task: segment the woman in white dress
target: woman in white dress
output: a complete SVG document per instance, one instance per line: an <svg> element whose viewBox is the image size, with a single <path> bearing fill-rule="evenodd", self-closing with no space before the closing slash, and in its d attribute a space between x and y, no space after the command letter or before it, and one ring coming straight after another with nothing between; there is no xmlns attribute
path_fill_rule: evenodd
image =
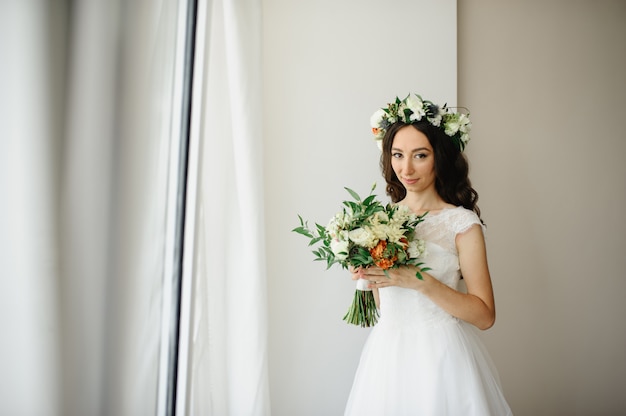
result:
<svg viewBox="0 0 626 416"><path fill-rule="evenodd" d="M372 119L373 132L382 150L381 169L387 183L387 193L394 203L408 206L416 214L428 213L417 227L417 235L426 241L424 264L420 280L413 265L388 270L388 277L377 267L355 270L352 278L368 279L380 310L380 318L365 344L345 412L345 416L394 416L413 415L436 416L504 416L512 414L503 394L496 370L476 332L490 328L495 322L495 305L483 234L485 230L476 203L478 196L468 179L468 163L462 151L469 140L470 125L468 116L434 104L416 95L410 95L403 100L399 99L375 113ZM467 289L460 290L459 284L461 277Z"/></svg>

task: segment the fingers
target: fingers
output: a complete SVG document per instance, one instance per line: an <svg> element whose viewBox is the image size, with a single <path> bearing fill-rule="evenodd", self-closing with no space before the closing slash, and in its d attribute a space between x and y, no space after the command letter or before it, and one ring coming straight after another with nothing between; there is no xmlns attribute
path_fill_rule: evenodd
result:
<svg viewBox="0 0 626 416"><path fill-rule="evenodd" d="M382 269L375 267L377 268L371 267L373 268L361 269L362 276L363 274L364 278L376 277L385 276L385 271Z"/></svg>
<svg viewBox="0 0 626 416"><path fill-rule="evenodd" d="M378 267L372 267L364 268L360 267L356 268L350 265L349 270L351 274L351 279L354 280L363 279L368 280L372 282L380 282L384 281L386 282L390 280L390 276L386 274L384 270Z"/></svg>
<svg viewBox="0 0 626 416"><path fill-rule="evenodd" d="M350 266L349 265L349 270L352 274L351 275L352 280L356 280L360 279L365 278L363 275L363 269L360 267L354 268L356 267Z"/></svg>
<svg viewBox="0 0 626 416"><path fill-rule="evenodd" d="M370 280L368 284L368 288L374 289L383 288L391 286L396 286L395 282L387 278L384 279L386 280Z"/></svg>
<svg viewBox="0 0 626 416"><path fill-rule="evenodd" d="M381 269L371 269L366 272L363 278L369 280L370 288L377 288L389 286L395 284L393 277L389 274L385 273L385 271Z"/></svg>

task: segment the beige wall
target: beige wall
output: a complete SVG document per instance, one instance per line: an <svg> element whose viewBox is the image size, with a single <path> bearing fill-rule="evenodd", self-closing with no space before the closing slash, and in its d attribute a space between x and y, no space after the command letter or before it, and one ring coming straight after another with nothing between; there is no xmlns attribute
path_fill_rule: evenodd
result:
<svg viewBox="0 0 626 416"><path fill-rule="evenodd" d="M499 368L506 393L516 415L626 415L626 273L626 222L623 215L626 198L626 81L626 1L517 1L477 0L458 3L459 101L471 109L474 123L473 140L468 149L474 185L478 189L484 218L487 223L489 252L498 308L498 323L484 335Z"/></svg>

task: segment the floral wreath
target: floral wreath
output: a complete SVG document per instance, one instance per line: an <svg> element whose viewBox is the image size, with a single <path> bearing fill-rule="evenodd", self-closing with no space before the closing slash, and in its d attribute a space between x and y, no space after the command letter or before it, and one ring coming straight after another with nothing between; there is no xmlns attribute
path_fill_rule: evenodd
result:
<svg viewBox="0 0 626 416"><path fill-rule="evenodd" d="M370 120L372 131L378 146L382 151L382 142L386 132L391 125L397 122L401 122L407 124L412 124L425 118L430 124L443 130L447 136L449 136L457 148L462 152L470 139L469 134L471 127L471 123L468 114L456 112L451 112L447 105L439 106L430 101L422 99L420 95L414 94L409 94L405 99L400 100L397 96L394 103L389 103L387 107L377 110L372 116Z"/></svg>

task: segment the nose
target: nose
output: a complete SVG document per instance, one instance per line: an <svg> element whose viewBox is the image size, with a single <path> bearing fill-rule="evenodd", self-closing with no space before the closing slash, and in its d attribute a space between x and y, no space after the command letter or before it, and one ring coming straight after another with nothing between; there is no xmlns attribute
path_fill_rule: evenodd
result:
<svg viewBox="0 0 626 416"><path fill-rule="evenodd" d="M405 158L403 162L403 166L402 167L405 174L409 174L413 173L414 170L412 160L411 158Z"/></svg>

